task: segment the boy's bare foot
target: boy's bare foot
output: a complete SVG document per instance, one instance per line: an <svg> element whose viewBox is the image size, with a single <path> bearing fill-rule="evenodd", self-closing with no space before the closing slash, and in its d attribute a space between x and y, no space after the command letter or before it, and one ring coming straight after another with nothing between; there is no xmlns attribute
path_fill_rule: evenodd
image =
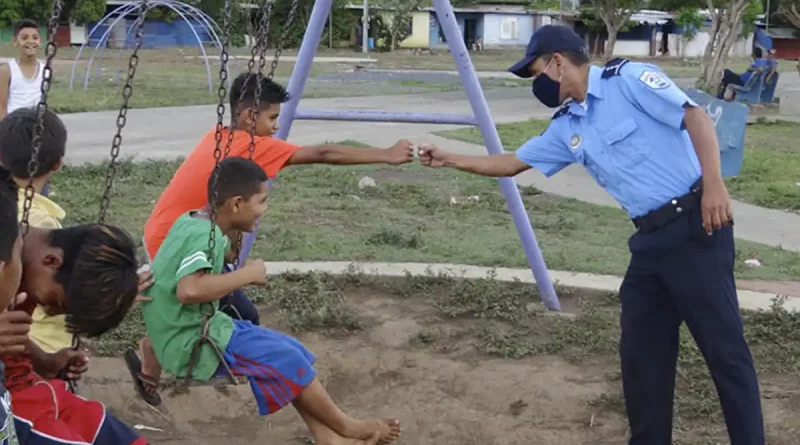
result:
<svg viewBox="0 0 800 445"><path fill-rule="evenodd" d="M375 421L375 423L379 428L380 434L379 445L384 445L389 444L397 440L401 434L401 429L399 420L395 419L383 419Z"/></svg>

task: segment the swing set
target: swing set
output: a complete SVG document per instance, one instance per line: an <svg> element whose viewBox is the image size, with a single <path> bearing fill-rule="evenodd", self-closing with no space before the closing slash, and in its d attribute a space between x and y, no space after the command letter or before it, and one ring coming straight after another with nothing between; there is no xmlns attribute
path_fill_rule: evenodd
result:
<svg viewBox="0 0 800 445"><path fill-rule="evenodd" d="M492 154L503 153L502 145L458 25L449 0L433 0L433 5L452 54L474 115L434 113L408 113L363 111L297 110L333 0L315 0L312 11L288 88L291 97L281 111L278 138L286 139L295 119L318 120L430 123L479 126L488 150ZM212 172L211 223L207 248L213 253L216 246L216 206L218 198L216 190L221 160L230 154L234 131L228 131L227 140L223 142L225 105L228 94L229 58L234 0L225 0L223 14L216 127L215 131L214 168ZM512 178L500 178L499 183L520 236L524 250L546 306L552 310L560 310L560 305L518 190ZM110 201L128 108L128 102L133 92L133 82L139 59L138 52L142 45L144 23L149 1L145 0L140 3L135 27L135 46L129 59L127 80L122 90L122 100L116 124L118 129L113 137L106 177L106 186L100 202L99 223L104 223ZM52 61L56 54L55 35L63 0L53 0L48 30L45 65L31 159L28 168L32 180L25 189L24 209L21 224L23 237L27 232L29 213L35 191L32 184L33 175L38 167L38 156L43 128L43 116L47 108L47 98L52 76ZM258 10L258 26L247 66L247 80L256 79L255 104L250 132L249 156L251 160L256 149L255 134L262 80L265 76L269 32L272 19L273 0L263 0ZM227 380L234 386L241 382L225 363L222 353L208 336L209 322L215 308L209 303L210 310L205 316L200 337L193 347L183 387L207 385L211 382L193 382L192 371L202 345L209 344L225 367ZM266 78L273 79L290 29L295 20L300 0L293 0L281 34ZM237 254L236 267L249 256L255 237L255 232L238 237L234 244ZM231 110L233 129L242 110ZM79 347L80 341L76 336L72 341L75 348ZM246 88L242 88L241 105Z"/></svg>

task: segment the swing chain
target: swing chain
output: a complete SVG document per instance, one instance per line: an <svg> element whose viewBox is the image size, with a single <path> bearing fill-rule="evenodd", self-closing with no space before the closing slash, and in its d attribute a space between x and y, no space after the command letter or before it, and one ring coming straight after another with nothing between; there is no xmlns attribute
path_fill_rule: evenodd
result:
<svg viewBox="0 0 800 445"><path fill-rule="evenodd" d="M271 80L274 76L279 63L283 48L284 48L286 39L294 21L299 4L299 0L293 0L290 9L287 21L283 27L269 73L267 78Z"/></svg>
<svg viewBox="0 0 800 445"><path fill-rule="evenodd" d="M48 24L48 38L45 50L46 60L42 73L42 81L40 89L41 96L37 106L37 120L32 141L31 157L28 163L28 183L24 191L23 213L20 224L20 232L22 237L26 236L29 230L29 218L33 200L36 192L33 183L40 166L38 158L42 143L42 137L44 130L44 116L48 109L47 98L50 89L52 78L52 63L57 53L56 36L60 16L63 5L61 0L53 0L51 8L51 14Z"/></svg>
<svg viewBox="0 0 800 445"><path fill-rule="evenodd" d="M263 71L266 66L266 55L267 43L271 22L273 2L271 1L266 3L266 7L261 10L260 20L257 35L257 46L259 49L259 65L255 80L256 80L254 104L252 115L250 134L250 142L248 147L249 157L252 160L256 147L255 141L257 125L257 121L260 109L260 101L262 90ZM248 81L251 79L252 73L248 77Z"/></svg>
<svg viewBox="0 0 800 445"><path fill-rule="evenodd" d="M129 59L127 79L122 91L122 101L116 121L117 131L113 138L110 153L110 160L106 171L105 190L101 199L98 223L104 223L108 210L110 204L113 184L116 173L116 162L119 155L122 142L122 130L126 126L127 120L128 104L133 92L133 83L139 60L138 52L143 43L143 29L148 9L147 0L142 0L139 8L137 20L134 24L136 28L134 49Z"/></svg>
<svg viewBox="0 0 800 445"><path fill-rule="evenodd" d="M216 246L216 208L218 200L217 182L219 177L220 163L223 154L222 149L222 135L224 127L225 103L225 99L227 95L228 63L229 57L228 52L230 45L231 18L233 5L233 0L226 0L224 5L223 40L220 56L221 65L219 74L220 84L218 89L217 124L215 135L215 142L214 157L215 163L211 178L211 186L212 194L210 197L210 230L208 246L209 248L209 259L213 262ZM229 131L229 144L232 139L233 129Z"/></svg>
<svg viewBox="0 0 800 445"><path fill-rule="evenodd" d="M241 109L241 103L244 98L246 89L243 88L240 93L236 110L231 110L232 125L228 134L224 152L223 159L228 157L231 149L235 130ZM247 75L246 79L249 79L255 67L256 59L259 49L259 40L260 30L256 29L256 40L252 46L251 44L250 58L247 64ZM227 63L228 57L227 52L225 55L225 63ZM271 0L265 0L265 4L269 3L271 6ZM228 75L226 71L225 78L227 81ZM219 134L221 138L221 128ZM224 48L222 52L226 52ZM224 113L224 106L223 108L223 115Z"/></svg>

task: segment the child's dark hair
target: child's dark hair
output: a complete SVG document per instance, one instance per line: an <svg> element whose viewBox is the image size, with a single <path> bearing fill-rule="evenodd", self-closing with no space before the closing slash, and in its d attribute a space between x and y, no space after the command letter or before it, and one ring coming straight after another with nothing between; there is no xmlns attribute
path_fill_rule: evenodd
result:
<svg viewBox="0 0 800 445"><path fill-rule="evenodd" d="M9 169L14 177L29 180L28 165L31 157L33 137L38 118L38 114L36 108L22 108L11 113L0 121L0 164ZM42 138L38 157L39 165L34 175L37 178L51 172L64 157L67 138L67 131L61 119L52 111L48 110L44 113Z"/></svg>
<svg viewBox="0 0 800 445"><path fill-rule="evenodd" d="M236 110L241 110L254 107L255 102L255 98L257 82L257 74L253 73L241 73L233 82L230 93L230 108L234 115ZM281 104L286 102L290 99L290 95L283 86L263 76L261 81L260 108L265 108L273 104ZM241 95L244 88L244 96ZM240 96L242 99L240 103Z"/></svg>
<svg viewBox="0 0 800 445"><path fill-rule="evenodd" d="M0 261L6 262L10 260L13 250L14 244L19 235L18 210L18 186L11 176L9 171L0 166Z"/></svg>
<svg viewBox="0 0 800 445"><path fill-rule="evenodd" d="M34 29L39 30L39 26L35 21L28 19L22 19L14 25L14 37L18 36L18 35L23 29L27 29L31 28Z"/></svg>
<svg viewBox="0 0 800 445"><path fill-rule="evenodd" d="M107 332L120 324L133 304L138 293L138 283L136 249L134 242L128 234L118 227L100 224L85 224L63 229L53 230L49 235L49 246L60 248L63 252L63 262L55 277L55 281L65 288L67 314L66 321L69 332L90 337L95 337Z"/></svg>
<svg viewBox="0 0 800 445"><path fill-rule="evenodd" d="M756 58L762 58L763 56L763 52L761 48L757 47L753 49L753 57Z"/></svg>
<svg viewBox="0 0 800 445"><path fill-rule="evenodd" d="M257 193L261 190L261 186L268 178L265 172L259 165L252 161L244 158L236 157L229 157L220 162L217 182L216 186L217 198L217 206L221 205L233 197L240 196L247 200ZM214 190L213 183L214 173L208 181L208 199L210 203L214 202L213 197Z"/></svg>

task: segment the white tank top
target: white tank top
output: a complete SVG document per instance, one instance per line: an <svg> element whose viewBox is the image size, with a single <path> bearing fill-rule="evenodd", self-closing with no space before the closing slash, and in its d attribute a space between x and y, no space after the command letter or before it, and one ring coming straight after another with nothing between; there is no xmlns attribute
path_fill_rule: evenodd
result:
<svg viewBox="0 0 800 445"><path fill-rule="evenodd" d="M44 65L42 61L37 61L37 70L35 76L29 79L25 77L17 61L13 59L8 62L10 73L10 80L9 95L7 105L7 113L9 114L18 109L37 105L41 96L41 87Z"/></svg>

